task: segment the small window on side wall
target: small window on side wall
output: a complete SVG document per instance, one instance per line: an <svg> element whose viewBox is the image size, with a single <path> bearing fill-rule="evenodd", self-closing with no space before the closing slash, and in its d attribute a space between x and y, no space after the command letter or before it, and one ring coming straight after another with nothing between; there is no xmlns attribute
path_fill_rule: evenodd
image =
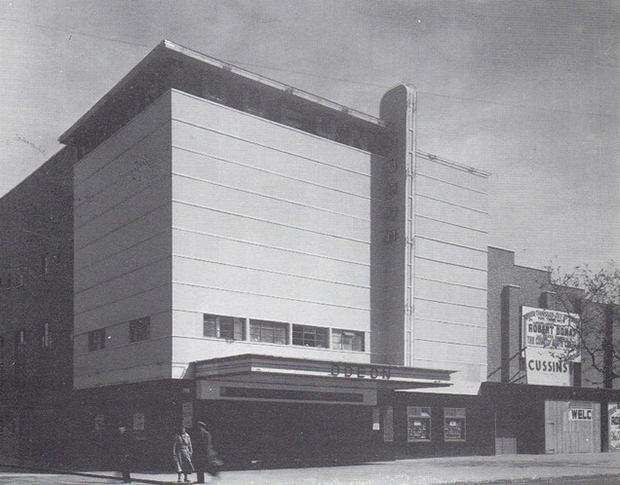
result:
<svg viewBox="0 0 620 485"><path fill-rule="evenodd" d="M239 318L224 316L205 314L203 318L203 336L217 338L228 340L244 340L244 320Z"/></svg>
<svg viewBox="0 0 620 485"><path fill-rule="evenodd" d="M150 317L145 317L139 319L133 320L129 322L130 338L130 342L134 343L150 339Z"/></svg>
<svg viewBox="0 0 620 485"><path fill-rule="evenodd" d="M105 327L104 329L100 329L89 332L88 337L88 348L89 352L91 352L105 348L106 332Z"/></svg>
<svg viewBox="0 0 620 485"><path fill-rule="evenodd" d="M26 331L22 329L18 330L15 334L15 342L16 346L25 345L26 343Z"/></svg>
<svg viewBox="0 0 620 485"><path fill-rule="evenodd" d="M47 323L44 323L42 335L41 340L42 347L46 348L50 348L52 344L52 336L50 328L50 324L46 322Z"/></svg>

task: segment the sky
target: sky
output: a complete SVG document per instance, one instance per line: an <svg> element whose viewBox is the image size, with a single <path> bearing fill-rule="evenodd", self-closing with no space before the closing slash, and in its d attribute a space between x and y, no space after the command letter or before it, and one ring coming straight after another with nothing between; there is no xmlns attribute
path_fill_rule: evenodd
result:
<svg viewBox="0 0 620 485"><path fill-rule="evenodd" d="M56 139L164 38L230 63L378 117L380 98L390 88L404 81L418 89L417 149L490 172L490 245L516 251L516 264L541 268L552 265L565 272L578 265L599 269L612 260L620 263L620 1L576 0L463 0L451 2L429 0L0 0L0 95L0 197L61 149Z"/></svg>

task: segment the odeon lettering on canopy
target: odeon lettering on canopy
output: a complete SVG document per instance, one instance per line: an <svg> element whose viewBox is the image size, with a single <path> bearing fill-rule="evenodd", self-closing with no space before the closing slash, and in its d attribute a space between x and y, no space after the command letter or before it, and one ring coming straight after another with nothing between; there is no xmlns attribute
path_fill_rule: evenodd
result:
<svg viewBox="0 0 620 485"><path fill-rule="evenodd" d="M331 366L331 375L335 377L342 376L342 377L363 379L364 378L390 380L390 369L382 369L372 366L345 364L339 364L333 363Z"/></svg>

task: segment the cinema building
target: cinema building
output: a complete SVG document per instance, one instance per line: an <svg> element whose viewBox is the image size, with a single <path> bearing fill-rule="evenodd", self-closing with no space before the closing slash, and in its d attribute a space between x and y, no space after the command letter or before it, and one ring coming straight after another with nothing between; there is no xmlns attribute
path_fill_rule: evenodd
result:
<svg viewBox="0 0 620 485"><path fill-rule="evenodd" d="M579 381L527 391L537 407L528 421L516 404L506 405L523 386L511 379L521 360L506 357L519 349L520 307L544 307L540 286L530 281L526 295L515 298L510 289L525 271L514 265L514 253L488 247L487 173L417 150L415 136L416 100L414 87L400 84L382 96L379 119L238 68L165 40L60 137L70 161L61 176L73 195L58 212L71 215L62 229L70 242L73 260L56 270L55 282L68 292L57 326L71 333L58 335L73 351L56 350L68 363L60 373L73 387L49 405L51 415L71 416L62 425L76 452L62 459L103 463L108 436L122 424L149 447L142 468L167 464L173 432L182 424L191 429L199 419L206 422L228 467L288 466L458 454L492 454L499 451L550 452L548 448L527 449L523 420L545 439L546 402L589 401L594 409L613 391L579 389ZM41 361L39 340L17 337L43 331L45 307L27 321L12 313L2 335L16 341L3 357L11 362L26 347L32 360ZM3 410L26 455L36 448L36 412ZM13 287L2 304L16 307ZM29 196L29 178L19 188L25 201ZM594 413L591 422L601 424L603 415ZM10 385L18 400L28 398Z"/></svg>

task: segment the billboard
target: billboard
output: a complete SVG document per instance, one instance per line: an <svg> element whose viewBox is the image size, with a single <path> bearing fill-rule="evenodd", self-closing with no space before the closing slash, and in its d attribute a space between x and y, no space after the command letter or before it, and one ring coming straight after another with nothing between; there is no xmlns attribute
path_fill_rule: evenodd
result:
<svg viewBox="0 0 620 485"><path fill-rule="evenodd" d="M530 307L522 307L522 349L524 353L527 379L527 384L570 386L570 363L581 361L579 328L580 320L577 314Z"/></svg>
<svg viewBox="0 0 620 485"><path fill-rule="evenodd" d="M609 432L609 452L616 452L620 451L620 403L609 403L608 406Z"/></svg>

